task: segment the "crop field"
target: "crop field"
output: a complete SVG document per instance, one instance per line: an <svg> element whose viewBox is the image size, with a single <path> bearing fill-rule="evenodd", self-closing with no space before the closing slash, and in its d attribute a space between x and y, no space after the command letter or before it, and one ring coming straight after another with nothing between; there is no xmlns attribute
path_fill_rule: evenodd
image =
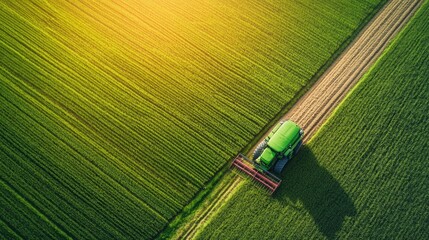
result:
<svg viewBox="0 0 429 240"><path fill-rule="evenodd" d="M148 1L59 1L34 0L30 1L1 1L0 6L0 144L0 236L7 238L153 238L179 212L226 162L249 142L312 78L331 57L380 6L381 0L355 1L326 1L304 0L284 3L276 1L201 1L197 0L152 2Z"/></svg>
<svg viewBox="0 0 429 240"><path fill-rule="evenodd" d="M425 1L416 15L385 52L382 57L346 98L330 119L291 162L282 174L283 184L273 197L269 197L260 189L248 182L242 187L197 236L201 239L335 239L429 239L429 161L429 124L429 2Z"/></svg>

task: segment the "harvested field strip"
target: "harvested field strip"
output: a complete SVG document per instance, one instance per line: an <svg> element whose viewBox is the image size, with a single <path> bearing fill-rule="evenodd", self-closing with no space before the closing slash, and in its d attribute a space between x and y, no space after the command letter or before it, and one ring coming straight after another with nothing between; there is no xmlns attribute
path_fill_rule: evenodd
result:
<svg viewBox="0 0 429 240"><path fill-rule="evenodd" d="M296 107L285 116L286 119L291 119L296 122L305 129L308 134L307 139L318 129L340 101L376 60L381 54L383 50L415 11L422 1L409 0L411 1L394 1L387 5L385 10L374 20L374 24L368 26L365 32L357 39L355 44L343 54L338 62L332 66L330 70L325 73L309 93L300 100ZM375 23L384 23L382 25Z"/></svg>
<svg viewBox="0 0 429 240"><path fill-rule="evenodd" d="M182 234L175 236L179 239L192 239L195 235L206 222L208 222L209 218L213 217L217 211L219 211L224 203L226 203L232 195L232 192L244 183L238 178L234 178L231 184L225 185L219 194L215 198L213 201L216 204L210 204L201 214L200 212L198 216L195 220L198 224L191 223L189 228Z"/></svg>

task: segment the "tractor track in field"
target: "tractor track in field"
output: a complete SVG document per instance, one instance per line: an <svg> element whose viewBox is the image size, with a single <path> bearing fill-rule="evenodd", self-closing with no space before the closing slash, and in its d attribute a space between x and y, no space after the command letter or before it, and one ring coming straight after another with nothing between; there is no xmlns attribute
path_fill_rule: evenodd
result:
<svg viewBox="0 0 429 240"><path fill-rule="evenodd" d="M307 142L327 119L332 112L346 95L349 91L369 69L381 55L383 51L416 11L423 1L421 0L391 0L385 5L361 31L356 38L343 52L310 89L293 107L290 111L283 116L279 121L290 119L295 122L303 128L305 132L304 142ZM241 181L241 178L237 176L231 179L219 192L215 198L211 200L209 204L197 213L195 217L182 229L181 233L173 237L179 239L193 239L196 235L197 231L215 214L217 209L230 197L230 194ZM271 130L271 128L261 139L260 141L266 137ZM257 145L250 151L253 152Z"/></svg>
<svg viewBox="0 0 429 240"><path fill-rule="evenodd" d="M200 226L201 226L206 222L208 218L212 216L215 211L225 202L231 197L231 193L240 183L241 178L235 177L229 183L222 188L215 198L203 211L199 213L195 219L192 219L192 221L183 233L178 235L176 239L192 239L195 235Z"/></svg>

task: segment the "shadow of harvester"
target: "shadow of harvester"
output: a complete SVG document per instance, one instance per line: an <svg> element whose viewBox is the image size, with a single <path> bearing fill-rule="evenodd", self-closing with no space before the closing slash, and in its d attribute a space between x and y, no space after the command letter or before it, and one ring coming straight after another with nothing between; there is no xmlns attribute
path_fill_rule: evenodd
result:
<svg viewBox="0 0 429 240"><path fill-rule="evenodd" d="M282 202L287 203L284 199L297 203L299 200L312 217L317 225L319 230L329 239L335 238L337 231L341 229L342 224L346 216L353 216L357 213L352 201L333 176L323 167L319 165L316 158L312 152L308 147L304 146L298 155L289 163L282 175L283 183L276 193L274 197L278 199Z"/></svg>

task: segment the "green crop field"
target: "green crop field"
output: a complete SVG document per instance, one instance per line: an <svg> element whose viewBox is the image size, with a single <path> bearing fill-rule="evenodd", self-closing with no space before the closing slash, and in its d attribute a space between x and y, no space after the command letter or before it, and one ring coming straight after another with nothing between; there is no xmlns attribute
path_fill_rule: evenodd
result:
<svg viewBox="0 0 429 240"><path fill-rule="evenodd" d="M283 184L272 198L250 183L243 186L200 233L200 239L320 239L326 238L355 239L429 239L429 83L429 2L427 1L417 14L373 68L350 94L324 126L283 172Z"/></svg>
<svg viewBox="0 0 429 240"><path fill-rule="evenodd" d="M209 1L194 0L180 1L65 1L31 0L25 1L1 1L0 6L0 230L0 238L116 238L153 238L164 228L229 159L247 144L287 104L292 100L331 59L381 5L382 0L352 1L347 0L331 1L302 0L285 2L264 0L234 1L219 0Z"/></svg>

